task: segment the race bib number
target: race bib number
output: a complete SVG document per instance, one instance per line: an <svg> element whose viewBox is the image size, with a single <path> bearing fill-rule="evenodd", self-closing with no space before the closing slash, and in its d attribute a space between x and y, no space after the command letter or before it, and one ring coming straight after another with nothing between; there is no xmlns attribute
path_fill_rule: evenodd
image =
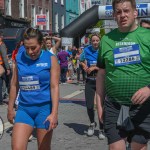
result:
<svg viewBox="0 0 150 150"><path fill-rule="evenodd" d="M36 91L40 89L39 78L40 77L34 76L28 76L24 77L21 77L19 80L20 90L25 91Z"/></svg>
<svg viewBox="0 0 150 150"><path fill-rule="evenodd" d="M141 63L140 50L139 45L137 44L129 46L126 47L116 48L115 48L113 52L114 52L114 66L122 66L130 64L136 64Z"/></svg>
<svg viewBox="0 0 150 150"><path fill-rule="evenodd" d="M97 62L98 61L90 61L90 67L95 66L96 66Z"/></svg>

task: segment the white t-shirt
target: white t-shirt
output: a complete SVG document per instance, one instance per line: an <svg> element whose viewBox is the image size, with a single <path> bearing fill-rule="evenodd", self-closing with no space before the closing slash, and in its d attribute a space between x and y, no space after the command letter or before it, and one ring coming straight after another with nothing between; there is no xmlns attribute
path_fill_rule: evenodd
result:
<svg viewBox="0 0 150 150"><path fill-rule="evenodd" d="M52 48L49 50L48 51L55 55Z"/></svg>

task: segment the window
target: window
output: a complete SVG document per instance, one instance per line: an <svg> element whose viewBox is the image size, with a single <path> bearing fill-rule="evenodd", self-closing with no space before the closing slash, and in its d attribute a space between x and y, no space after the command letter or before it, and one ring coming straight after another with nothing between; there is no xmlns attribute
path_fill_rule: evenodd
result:
<svg viewBox="0 0 150 150"><path fill-rule="evenodd" d="M11 16L11 0L5 0L5 14Z"/></svg>
<svg viewBox="0 0 150 150"><path fill-rule="evenodd" d="M64 15L62 15L61 18L61 29L65 28L64 27Z"/></svg>
<svg viewBox="0 0 150 150"><path fill-rule="evenodd" d="M31 7L31 26L34 27L35 27L35 6L33 4Z"/></svg>
<svg viewBox="0 0 150 150"><path fill-rule="evenodd" d="M51 29L49 27L49 10L46 10L46 16L47 20L46 25L46 30L47 30Z"/></svg>
<svg viewBox="0 0 150 150"><path fill-rule="evenodd" d="M55 14L55 32L58 32L58 14L59 13Z"/></svg>
<svg viewBox="0 0 150 150"><path fill-rule="evenodd" d="M43 8L39 7L39 14L42 14L42 9Z"/></svg>
<svg viewBox="0 0 150 150"><path fill-rule="evenodd" d="M24 18L24 0L20 0L19 3L19 16L20 18Z"/></svg>
<svg viewBox="0 0 150 150"><path fill-rule="evenodd" d="M39 14L43 14L42 8L40 6L39 8L39 12L38 10ZM43 30L43 25L40 25L39 28L41 30Z"/></svg>
<svg viewBox="0 0 150 150"><path fill-rule="evenodd" d="M64 5L64 0L61 0L61 5Z"/></svg>

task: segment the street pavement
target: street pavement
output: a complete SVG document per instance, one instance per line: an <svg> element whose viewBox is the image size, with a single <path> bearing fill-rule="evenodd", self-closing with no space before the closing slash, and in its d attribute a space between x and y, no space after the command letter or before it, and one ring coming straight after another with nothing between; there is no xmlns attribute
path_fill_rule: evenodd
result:
<svg viewBox="0 0 150 150"><path fill-rule="evenodd" d="M60 84L60 93L59 114L59 123L58 127L54 130L53 134L52 145L52 150L104 150L108 150L107 142L106 138L105 140L99 140L98 137L98 125L95 131L94 136L90 137L87 137L86 133L89 125L89 121L86 110L85 104L84 89L84 85L82 84L75 84L75 82L71 84ZM7 105L3 105L5 106L0 106L0 114L3 119L4 119L5 125L5 132L3 137L0 141L0 150L11 150L11 135L12 125L9 124L6 117L7 107ZM36 133L36 131L34 131L32 140L28 143L28 150L37 150ZM95 112L96 116L95 117L96 122L98 122L97 112ZM147 149L150 150L150 148Z"/></svg>
<svg viewBox="0 0 150 150"><path fill-rule="evenodd" d="M93 137L87 137L86 133L89 125L89 122L86 110L85 104L84 89L84 85L82 84L75 84L75 82L71 84L60 84L60 93L59 114L59 123L58 127L54 130L53 134L52 145L52 150L97 150L101 149L106 150L108 149L106 139L104 140L99 140L98 137L98 127L96 128L95 133ZM0 149L7 150L11 150L11 135L12 125L9 124L7 120L6 114L7 110L7 105L3 105L5 106L0 106L0 114L3 119L5 123L5 132L3 137L0 141ZM36 133L36 131L34 131L32 140L28 143L28 150L37 150ZM97 113L96 111L96 120L98 123Z"/></svg>

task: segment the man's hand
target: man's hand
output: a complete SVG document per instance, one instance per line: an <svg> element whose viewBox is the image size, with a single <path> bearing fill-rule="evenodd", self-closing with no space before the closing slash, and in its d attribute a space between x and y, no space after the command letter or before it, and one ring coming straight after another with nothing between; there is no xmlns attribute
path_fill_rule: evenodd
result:
<svg viewBox="0 0 150 150"><path fill-rule="evenodd" d="M148 87L144 87L144 88L139 89L132 97L131 99L133 104L143 104L150 96L150 89Z"/></svg>

